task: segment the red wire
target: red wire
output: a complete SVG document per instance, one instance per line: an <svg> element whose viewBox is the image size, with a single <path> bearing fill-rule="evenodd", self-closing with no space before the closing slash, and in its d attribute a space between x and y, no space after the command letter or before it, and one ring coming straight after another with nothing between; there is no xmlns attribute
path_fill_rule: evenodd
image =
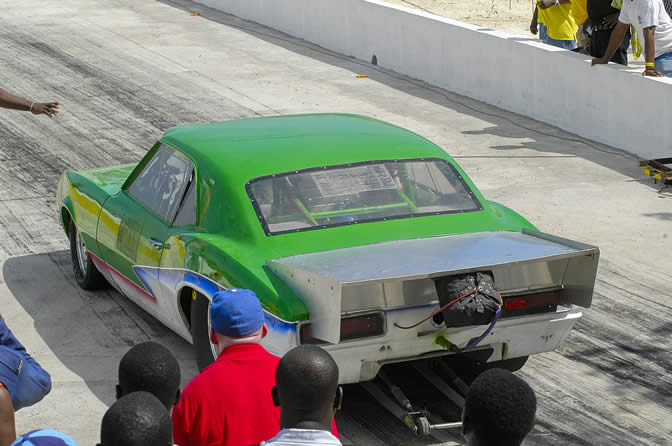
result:
<svg viewBox="0 0 672 446"><path fill-rule="evenodd" d="M428 320L460 300L478 291L478 289L475 289L455 299L437 310L424 319L415 324L408 326L400 326L395 321L394 326L401 329L411 329L416 327Z"/></svg>

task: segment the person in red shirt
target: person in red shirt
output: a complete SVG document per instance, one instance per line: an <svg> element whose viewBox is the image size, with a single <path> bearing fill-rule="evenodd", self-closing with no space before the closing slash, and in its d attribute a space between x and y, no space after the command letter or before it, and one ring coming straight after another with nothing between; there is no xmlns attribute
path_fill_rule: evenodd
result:
<svg viewBox="0 0 672 446"><path fill-rule="evenodd" d="M178 404L174 407L172 416L174 443L179 446L244 446L256 444L277 434L280 427L280 411L272 402L271 391L275 384L275 372L280 359L266 351L260 344L267 331L262 307L256 295L251 290L231 289L216 293L213 297L210 313L211 327L211 341L216 344L219 355L216 361L207 367L187 385Z"/></svg>

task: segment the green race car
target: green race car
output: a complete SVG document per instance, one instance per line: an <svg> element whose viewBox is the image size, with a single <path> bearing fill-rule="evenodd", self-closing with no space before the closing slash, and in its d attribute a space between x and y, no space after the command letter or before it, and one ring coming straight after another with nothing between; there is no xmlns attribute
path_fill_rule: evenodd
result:
<svg viewBox="0 0 672 446"><path fill-rule="evenodd" d="M541 233L514 211L485 199L459 166L442 149L418 135L385 122L354 115L324 114L268 117L170 128L138 164L63 173L58 188L59 217L70 240L74 275L83 289L95 288L107 282L194 345L200 368L213 361L208 318L209 300L217 290L234 287L253 289L262 302L269 331L263 345L279 356L300 343L320 343L338 360L342 384L372 380L383 364L442 355L458 355L473 351L486 352L486 361L519 368L528 355L555 349L591 302L599 254L597 248ZM446 304L453 297L441 283L481 272L492 279L499 293L496 316L477 323L453 323Z"/></svg>

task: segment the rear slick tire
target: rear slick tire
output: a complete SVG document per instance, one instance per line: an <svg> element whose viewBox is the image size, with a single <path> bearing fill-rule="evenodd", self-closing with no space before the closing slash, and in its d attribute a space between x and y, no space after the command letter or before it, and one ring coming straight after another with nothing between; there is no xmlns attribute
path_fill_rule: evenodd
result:
<svg viewBox="0 0 672 446"><path fill-rule="evenodd" d="M98 289L104 287L107 283L105 279L99 271L92 260L84 242L73 221L70 220L69 231L71 258L75 279L81 288L87 290Z"/></svg>
<svg viewBox="0 0 672 446"><path fill-rule="evenodd" d="M201 294L197 292L196 297L192 302L191 307L191 331L194 350L199 371L202 371L215 360L214 346L210 341L210 325L209 320L210 300Z"/></svg>

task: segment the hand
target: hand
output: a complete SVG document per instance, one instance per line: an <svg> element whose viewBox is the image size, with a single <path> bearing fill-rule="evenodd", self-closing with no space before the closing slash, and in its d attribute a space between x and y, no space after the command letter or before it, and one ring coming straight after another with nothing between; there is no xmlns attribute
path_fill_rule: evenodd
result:
<svg viewBox="0 0 672 446"><path fill-rule="evenodd" d="M530 31L533 35L537 35L538 31L538 24L536 20L534 21L532 21L530 25Z"/></svg>
<svg viewBox="0 0 672 446"><path fill-rule="evenodd" d="M59 113L59 102L50 102L48 103L34 103L31 110L32 114L37 115L45 114L51 118Z"/></svg>
<svg viewBox="0 0 672 446"><path fill-rule="evenodd" d="M619 13L615 13L607 16L602 20L601 24L604 25L608 26L608 28L613 28L618 22Z"/></svg>
<svg viewBox="0 0 672 446"><path fill-rule="evenodd" d="M643 76L658 77L663 77L665 76L661 73L656 71L655 68L650 67L646 67L642 74Z"/></svg>
<svg viewBox="0 0 672 446"><path fill-rule="evenodd" d="M603 59L605 58L593 58L591 61L591 66L593 66L599 64L607 64L608 60Z"/></svg>

